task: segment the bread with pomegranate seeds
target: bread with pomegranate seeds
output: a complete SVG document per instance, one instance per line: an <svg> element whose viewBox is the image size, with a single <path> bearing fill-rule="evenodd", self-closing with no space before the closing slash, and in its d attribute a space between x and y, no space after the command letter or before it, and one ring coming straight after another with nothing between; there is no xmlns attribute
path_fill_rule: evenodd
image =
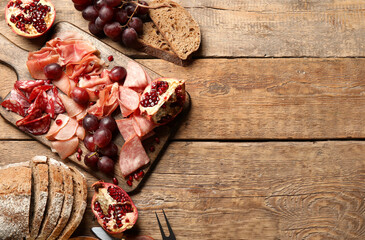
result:
<svg viewBox="0 0 365 240"><path fill-rule="evenodd" d="M57 223L61 213L63 205L64 197L63 179L63 175L62 168L59 162L51 158L47 161L49 168L49 190L47 208L46 206L45 215L42 224L41 229L37 238L38 239L43 240L47 239L54 229Z"/></svg>
<svg viewBox="0 0 365 240"><path fill-rule="evenodd" d="M48 175L48 170L47 157L43 156L34 156L31 162L32 170L32 183L33 187L32 190L31 205L30 228L30 235L26 238L30 240L36 239L42 222L45 211L46 206L48 197L48 186L49 182Z"/></svg>
<svg viewBox="0 0 365 240"><path fill-rule="evenodd" d="M62 231L66 225L70 217L73 205L74 200L73 191L73 180L72 173L68 166L61 162L59 162L62 168L63 178L64 194L64 198L63 205L59 220L58 221L56 226L49 237L46 239L50 240L57 239L57 238Z"/></svg>
<svg viewBox="0 0 365 240"><path fill-rule="evenodd" d="M68 239L79 225L82 219L86 209L87 203L87 185L85 176L76 169L71 167L70 166L71 173L72 171L73 183L74 200L71 215L68 222L66 226L63 230L58 238L58 239L62 240L64 239Z"/></svg>
<svg viewBox="0 0 365 240"><path fill-rule="evenodd" d="M193 52L198 51L201 41L201 36L200 27L187 10L175 2L170 0L155 0L151 2L150 1L149 6L152 7L149 11L149 15L153 22L156 26L160 33L167 42L171 48L174 53L182 60L187 60Z"/></svg>
<svg viewBox="0 0 365 240"><path fill-rule="evenodd" d="M22 239L29 235L29 224L30 206L32 190L31 191L32 185L32 171L29 162L11 164L0 168L0 239L5 240L9 239L13 240Z"/></svg>

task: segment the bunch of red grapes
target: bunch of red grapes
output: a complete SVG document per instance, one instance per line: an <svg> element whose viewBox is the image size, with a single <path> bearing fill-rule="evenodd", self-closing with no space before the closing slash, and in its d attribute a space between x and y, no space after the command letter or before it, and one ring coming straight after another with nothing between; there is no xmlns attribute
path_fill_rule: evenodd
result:
<svg viewBox="0 0 365 240"><path fill-rule="evenodd" d="M113 134L117 129L117 125L115 120L112 116L107 116L103 118L99 121L97 117L93 115L89 114L83 119L83 125L84 129L88 132L84 139L84 145L90 152L85 156L84 161L85 165L89 167L94 170L99 170L104 173L108 174L112 174L114 171L114 161L118 154L118 147L112 141Z"/></svg>
<svg viewBox="0 0 365 240"><path fill-rule="evenodd" d="M83 19L90 21L89 26L89 31L96 36L103 36L104 34L116 42L121 42L128 47L136 47L138 35L143 33L143 22L149 21L148 8L142 6L149 6L145 1L135 0L72 0L76 9L82 12Z"/></svg>

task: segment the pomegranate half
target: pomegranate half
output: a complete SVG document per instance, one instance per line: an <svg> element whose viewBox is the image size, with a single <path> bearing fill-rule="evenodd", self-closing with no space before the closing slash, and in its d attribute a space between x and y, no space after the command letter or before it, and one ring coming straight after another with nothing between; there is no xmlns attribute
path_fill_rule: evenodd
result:
<svg viewBox="0 0 365 240"><path fill-rule="evenodd" d="M161 125L165 124L169 122L175 118L182 110L185 102L185 84L184 80L180 80L172 78L159 78L152 81L150 85L146 87L141 97L140 104L140 111L145 114L155 123Z"/></svg>
<svg viewBox="0 0 365 240"><path fill-rule="evenodd" d="M98 222L103 228L107 232L117 238L122 236L124 231L133 227L138 217L138 212L136 208L128 194L121 188L113 184L100 181L92 185L95 191L91 204L91 208Z"/></svg>
<svg viewBox="0 0 365 240"><path fill-rule="evenodd" d="M10 0L6 6L5 11L5 18L7 23L15 33L21 36L28 38L33 38L38 37L46 33L50 28L53 25L56 15L55 9L52 3L48 0Z"/></svg>

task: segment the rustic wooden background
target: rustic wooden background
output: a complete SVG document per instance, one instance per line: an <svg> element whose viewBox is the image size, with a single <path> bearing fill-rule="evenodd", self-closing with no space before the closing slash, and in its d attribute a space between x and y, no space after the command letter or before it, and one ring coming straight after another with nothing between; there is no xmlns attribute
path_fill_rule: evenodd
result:
<svg viewBox="0 0 365 240"><path fill-rule="evenodd" d="M229 1L207 0L176 1L185 6L201 26L202 36L202 46L193 64L185 68L126 49L106 39L102 40L162 75L187 79L187 88L192 98L192 108L186 122L181 127L162 158L156 165L141 188L131 195L140 212L138 223L132 232L149 235L156 239L161 239L154 213L164 208L178 239L365 239L365 126L365 2L361 0L235 0ZM54 156L49 150L0 119L1 165L24 160L35 154ZM86 30L87 24L73 7L70 0L53 0L57 10L57 21L68 21ZM15 36L2 20L0 24L0 32L16 44L28 50L37 50L43 40L31 41ZM8 93L17 75L5 65L0 65L0 97ZM75 235L91 235L90 227L95 225L89 209ZM89 185L97 180L88 175ZM0 6L2 10L7 1L1 0ZM1 10L0 18L5 19Z"/></svg>

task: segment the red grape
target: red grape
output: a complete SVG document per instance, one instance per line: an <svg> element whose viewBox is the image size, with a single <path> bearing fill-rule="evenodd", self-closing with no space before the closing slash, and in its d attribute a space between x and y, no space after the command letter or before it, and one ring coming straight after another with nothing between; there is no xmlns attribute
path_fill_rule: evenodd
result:
<svg viewBox="0 0 365 240"><path fill-rule="evenodd" d="M115 20L121 24L122 24L122 25L126 23L128 19L128 16L126 10L122 9L120 9L116 12L115 16Z"/></svg>
<svg viewBox="0 0 365 240"><path fill-rule="evenodd" d="M96 0L94 4L95 8L98 10L100 10L102 7L107 5L105 0Z"/></svg>
<svg viewBox="0 0 365 240"><path fill-rule="evenodd" d="M112 174L114 171L114 161L110 158L106 156L104 156L100 158L97 164L99 170L104 173L107 174Z"/></svg>
<svg viewBox="0 0 365 240"><path fill-rule="evenodd" d="M127 72L125 68L120 66L114 66L109 73L109 77L112 82L118 82L119 84L123 84L124 81L127 74Z"/></svg>
<svg viewBox="0 0 365 240"><path fill-rule="evenodd" d="M74 87L74 89L72 90L70 95L73 100L77 103L81 105L84 105L88 103L89 99L89 95L87 91L83 88L78 87Z"/></svg>
<svg viewBox="0 0 365 240"><path fill-rule="evenodd" d="M98 166L99 158L98 154L95 152L91 152L89 153L84 157L84 161L85 165L89 167L94 170L97 170Z"/></svg>
<svg viewBox="0 0 365 240"><path fill-rule="evenodd" d="M128 28L123 31L122 38L123 44L128 47L132 47L136 46L137 42L137 40L138 36L136 30L132 28Z"/></svg>
<svg viewBox="0 0 365 240"><path fill-rule="evenodd" d="M115 120L114 118L110 116L107 116L101 119L99 124L99 128L104 128L109 129L112 133L117 129L117 125Z"/></svg>
<svg viewBox="0 0 365 240"><path fill-rule="evenodd" d="M54 80L59 79L62 75L62 68L59 64L55 63L50 63L52 64L49 64L44 67L44 71L45 75L48 79Z"/></svg>
<svg viewBox="0 0 365 240"><path fill-rule="evenodd" d="M128 4L125 8L125 9L127 12L128 16L130 16L134 13L136 6L133 4Z"/></svg>
<svg viewBox="0 0 365 240"><path fill-rule="evenodd" d="M109 23L105 24L104 28L103 28L105 35L106 35L114 41L119 41L121 37L122 30L120 24L117 22L112 22L114 23Z"/></svg>
<svg viewBox="0 0 365 240"><path fill-rule="evenodd" d="M111 7L115 7L121 4L122 1L120 0L106 0L107 5Z"/></svg>
<svg viewBox="0 0 365 240"><path fill-rule="evenodd" d="M144 7L138 6L137 13L140 15L144 15L148 13L149 11L149 9ZM147 2L143 1L138 1L141 5L148 6Z"/></svg>
<svg viewBox="0 0 365 240"><path fill-rule="evenodd" d="M83 120L83 126L85 130L89 132L96 131L99 127L99 123L97 117L93 115L89 114L85 116Z"/></svg>
<svg viewBox="0 0 365 240"><path fill-rule="evenodd" d="M94 35L99 36L103 35L105 33L101 30L103 29L98 28L94 22L89 22L89 23L88 27L90 32Z"/></svg>
<svg viewBox="0 0 365 240"><path fill-rule="evenodd" d="M72 0L73 3L79 5L91 4L91 1L89 0Z"/></svg>
<svg viewBox="0 0 365 240"><path fill-rule="evenodd" d="M78 11L83 11L88 5L89 4L83 5L74 4L75 9Z"/></svg>
<svg viewBox="0 0 365 240"><path fill-rule="evenodd" d="M84 139L83 141L85 146L88 150L93 152L94 151L96 150L96 145L95 147L94 139L92 134L87 134Z"/></svg>
<svg viewBox="0 0 365 240"><path fill-rule="evenodd" d="M100 17L97 17L95 21L95 25L98 29L103 30L104 26L105 26L106 22L100 19Z"/></svg>
<svg viewBox="0 0 365 240"><path fill-rule="evenodd" d="M97 146L101 148L106 146L110 143L112 136L112 132L108 129L104 128L100 128L94 132L94 142L96 145Z"/></svg>
<svg viewBox="0 0 365 240"><path fill-rule="evenodd" d="M112 143L110 143L106 146L102 148L99 149L100 153L104 156L107 156L112 158L113 157L117 156L118 152L118 148L117 145L111 142Z"/></svg>
<svg viewBox="0 0 365 240"><path fill-rule="evenodd" d="M91 21L95 21L95 20L98 16L98 11L93 7L95 6L91 5L87 7L82 11L82 17L86 20Z"/></svg>
<svg viewBox="0 0 365 240"><path fill-rule="evenodd" d="M142 34L143 32L143 23L141 19L137 17L131 17L133 18L129 21L128 26L134 29L135 29L135 30L138 34Z"/></svg>
<svg viewBox="0 0 365 240"><path fill-rule="evenodd" d="M112 8L108 6L103 6L99 11L99 15L100 19L104 20L102 21L108 22L112 20L114 15L114 11L113 8Z"/></svg>

